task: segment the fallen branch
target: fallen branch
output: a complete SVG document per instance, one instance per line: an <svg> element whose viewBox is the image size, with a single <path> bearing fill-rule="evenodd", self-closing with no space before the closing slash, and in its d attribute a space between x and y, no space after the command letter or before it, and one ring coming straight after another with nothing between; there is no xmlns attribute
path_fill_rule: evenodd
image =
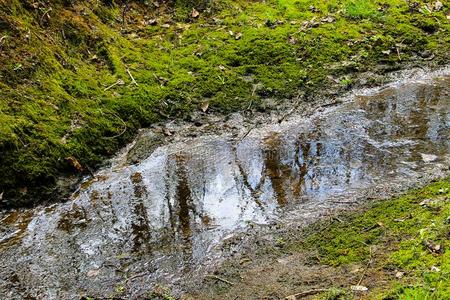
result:
<svg viewBox="0 0 450 300"><path fill-rule="evenodd" d="M295 294L285 297L285 300L294 300L306 297L307 296L313 295L324 292L328 292L330 290L328 289L313 289L315 290L310 290L300 293Z"/></svg>
<svg viewBox="0 0 450 300"><path fill-rule="evenodd" d="M204 277L209 278L215 279L217 280L228 284L232 286L234 285L234 283L227 280L214 275L207 275Z"/></svg>

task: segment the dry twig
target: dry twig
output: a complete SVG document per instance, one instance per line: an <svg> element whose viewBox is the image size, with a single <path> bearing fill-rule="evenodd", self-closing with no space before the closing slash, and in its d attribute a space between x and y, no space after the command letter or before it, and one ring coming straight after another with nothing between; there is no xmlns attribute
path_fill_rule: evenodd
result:
<svg viewBox="0 0 450 300"><path fill-rule="evenodd" d="M234 283L227 280L219 277L215 275L207 275L204 277L209 278L216 279L216 280L226 283L230 285L234 285Z"/></svg>
<svg viewBox="0 0 450 300"><path fill-rule="evenodd" d="M307 296L313 295L324 292L328 292L330 290L328 289L313 289L315 290L310 290L303 292L295 294L285 297L285 300L295 300L306 297Z"/></svg>
<svg viewBox="0 0 450 300"><path fill-rule="evenodd" d="M132 75L128 68L127 67L126 71L130 77L132 81L132 84L136 84L134 85L138 86L138 84L135 79Z"/></svg>

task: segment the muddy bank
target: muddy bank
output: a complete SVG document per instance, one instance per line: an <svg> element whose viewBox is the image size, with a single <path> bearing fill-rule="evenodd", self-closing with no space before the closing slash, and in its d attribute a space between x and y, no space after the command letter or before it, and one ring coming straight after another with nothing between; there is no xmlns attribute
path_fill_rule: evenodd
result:
<svg viewBox="0 0 450 300"><path fill-rule="evenodd" d="M176 124L142 133L139 139L113 160L111 164L83 183L67 203L40 208L3 213L0 234L1 279L0 294L3 298L76 299L80 296L132 298L144 295L157 284L169 285L179 290L192 279L212 270L216 264L245 246L256 247L250 241L263 237L273 240L275 231L308 223L335 210L351 207L372 198L384 197L403 188L448 175L449 160L449 96L450 78L447 71L406 80L380 89L361 91L357 94L328 102L336 104L316 111L292 112L258 119L250 126L241 126L240 115L233 115L228 123L230 128L199 126L195 131ZM230 133L222 135L204 134L214 131L219 133L224 130ZM172 142L160 146L162 136ZM188 137L193 132L198 136Z"/></svg>

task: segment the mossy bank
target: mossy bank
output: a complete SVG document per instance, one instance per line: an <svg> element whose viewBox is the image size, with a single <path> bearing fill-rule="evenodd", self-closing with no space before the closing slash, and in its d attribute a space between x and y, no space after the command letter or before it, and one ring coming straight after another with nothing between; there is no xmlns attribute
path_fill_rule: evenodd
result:
<svg viewBox="0 0 450 300"><path fill-rule="evenodd" d="M188 1L30 1L2 0L0 4L0 163L2 206L23 205L44 199L53 192L56 181L61 175L78 177L94 169L133 137L137 129L174 118L192 119L193 112L207 109L206 113L223 113L248 109L264 109L261 99L268 98L288 99L297 97L299 92L310 94L335 84L347 90L354 84L355 73L378 70L393 70L410 65L431 62L435 65L447 63L450 48L448 3L436 1L364 1L360 0L322 1L299 0L241 1L216 0Z"/></svg>
<svg viewBox="0 0 450 300"><path fill-rule="evenodd" d="M450 180L446 180L435 182L421 189L410 191L400 196L369 205L354 211L334 215L327 220L319 221L303 229L280 233L274 245L260 244L250 253L246 253L218 268L215 273L223 282L206 278L200 287L196 286L186 299L371 299L450 299ZM160 296L163 289L158 289L152 293Z"/></svg>

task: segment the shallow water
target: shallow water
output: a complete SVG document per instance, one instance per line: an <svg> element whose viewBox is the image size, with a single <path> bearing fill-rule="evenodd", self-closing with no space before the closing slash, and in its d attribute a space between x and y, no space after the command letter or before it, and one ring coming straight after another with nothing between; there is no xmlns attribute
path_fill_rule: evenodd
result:
<svg viewBox="0 0 450 300"><path fill-rule="evenodd" d="M80 295L109 296L128 288L138 277L144 290L159 280L170 282L199 267L207 258L220 255L220 243L232 233L260 224L265 224L289 214L301 218L334 205L333 199L350 199L353 193L397 182L416 182L425 172L446 175L450 159L450 76L441 76L433 79L415 80L354 96L342 105L327 109L308 118L294 118L287 122L255 129L242 140L236 141L220 136L210 136L164 146L153 151L148 158L134 165L116 166L99 171L96 176L82 184L70 202L32 210L16 211L5 214L0 224L0 298L78 299Z"/></svg>

